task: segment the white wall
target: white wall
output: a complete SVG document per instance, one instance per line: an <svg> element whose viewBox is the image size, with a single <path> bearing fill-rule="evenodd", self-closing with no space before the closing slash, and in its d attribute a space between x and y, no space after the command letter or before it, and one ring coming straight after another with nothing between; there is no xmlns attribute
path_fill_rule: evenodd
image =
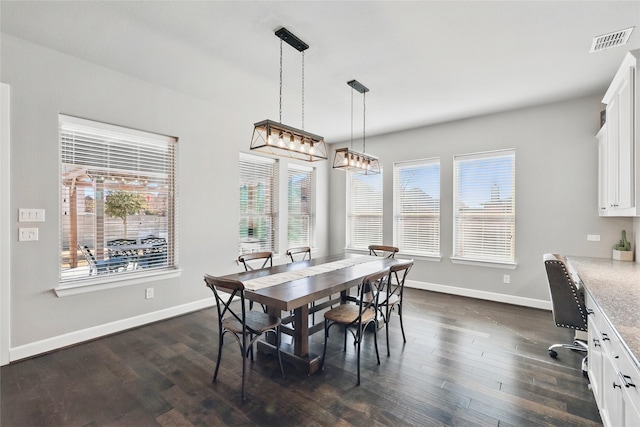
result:
<svg viewBox="0 0 640 427"><path fill-rule="evenodd" d="M393 244L392 174L394 162L412 159L440 157L441 163L441 262L418 260L410 276L413 281L422 282L414 285L437 289L444 288L425 284L445 285L445 290L466 295L543 307L537 302L550 300L542 262L542 253L551 252L581 256L611 257L611 248L619 237L621 229L632 230L632 218L599 218L597 207L597 134L602 93L595 96L416 129L367 139L367 152L379 156L384 169L384 244ZM516 153L516 260L518 265L515 270L455 264L451 264L453 221L453 155L515 147ZM330 175L331 214L330 239L332 252L343 250L345 243L345 174L334 170ZM601 234L601 242L587 241L587 234ZM511 275L511 284L503 284L503 274ZM334 149L348 144L335 144Z"/></svg>
<svg viewBox="0 0 640 427"><path fill-rule="evenodd" d="M218 103L211 103L165 89L37 45L3 34L1 39L2 81L11 86L11 228L9 233L11 249L11 345L15 359L161 317L211 303L212 293L204 286L203 273L224 274L241 270L235 261L237 255L238 199L238 152L248 150L254 121L263 117L246 117L242 112L246 97L223 99ZM172 136L179 137L179 264L183 274L178 278L59 298L52 290L59 284L59 162L58 113L62 113ZM17 242L17 213L19 208L42 208L46 210L46 222L39 225L39 242ZM325 254L327 246L327 216L324 208L317 213L319 255ZM327 206L327 167L320 164L317 176L319 208ZM144 299L144 287L155 287L155 298ZM212 85L225 86L224 76L212 76Z"/></svg>

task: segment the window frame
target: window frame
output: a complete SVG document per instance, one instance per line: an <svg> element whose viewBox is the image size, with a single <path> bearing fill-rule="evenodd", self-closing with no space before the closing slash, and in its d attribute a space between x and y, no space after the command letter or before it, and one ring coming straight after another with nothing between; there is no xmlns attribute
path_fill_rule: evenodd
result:
<svg viewBox="0 0 640 427"><path fill-rule="evenodd" d="M287 248L305 246L314 247L315 243L316 221L315 209L316 189L316 172L315 168L288 162L287 170ZM292 213L292 186L291 184L292 174L299 174L303 173L308 174L307 179L307 192L306 196L307 202L303 204L301 200L300 206L306 205L306 209L301 209L301 211ZM290 240L291 226L291 217L299 217L306 218L307 226L307 240L294 242Z"/></svg>
<svg viewBox="0 0 640 427"><path fill-rule="evenodd" d="M394 163L393 182L393 238L394 246L399 247L403 253L429 258L441 259L441 238L440 234L441 220L441 162L439 157L434 158L419 159ZM401 187L403 183L401 177L402 172L411 169L417 169L420 174L428 175L432 167L437 167L437 190L431 188L430 192L437 192L436 199L430 194L422 192L436 202L430 202L424 197L420 200L420 194L408 194ZM414 209L410 212L401 209L404 205L403 201L415 203L422 201L418 209ZM435 218L435 224L431 226L431 233L427 232L425 237L417 235L427 224L431 223L430 218ZM413 244L403 242L400 236L408 236ZM403 226L407 221L413 219L414 227ZM431 208L433 213L428 213ZM415 185L413 180L411 183Z"/></svg>
<svg viewBox="0 0 640 427"><path fill-rule="evenodd" d="M177 277L181 272L178 266L178 235L177 231L178 215L178 138L63 114L59 114L58 154L60 183L59 192L60 214L58 227L59 275L58 284L54 289L58 297L147 282L158 278ZM80 186L77 181L67 179L77 172L69 173L69 169L84 170L85 182L82 188L90 188L89 193L106 195L118 190L141 195L147 193L147 204L151 193L161 196L167 200L162 203L166 224L156 228L166 241L166 263L148 268L142 268L90 275L72 274L71 270L79 269L75 273L83 273L85 260L81 253L77 253L77 258L72 256L73 249L69 247L73 241L85 245L88 239L93 239L93 251L100 242L105 243L112 238L109 234L114 228L103 231L105 224L99 225L99 217L107 217L102 204L94 200L96 212L93 221L94 232L79 228L76 221L75 239L69 237L73 226L71 213L66 219L64 208L71 212L70 188L73 184L75 192ZM111 176L117 175L136 176L139 182L147 178L155 180L153 191L147 184L129 183L130 188L123 190L107 183L97 183L106 180L98 175ZM69 254L70 267L65 269L65 254L68 250ZM139 234L143 229L136 228L136 240L146 237ZM141 158L147 159L153 158L142 166ZM165 186L166 190L157 191L159 185ZM115 156L110 154L119 152L127 154ZM81 207L77 203L76 212Z"/></svg>
<svg viewBox="0 0 640 427"><path fill-rule="evenodd" d="M279 160L272 158L239 152L239 163L238 194L239 198L238 237L238 255L245 253L264 251L270 251L276 254L279 246L278 230L279 228L279 178ZM271 165L269 174L262 176L255 176L256 180L264 180L269 182L269 188L264 188L268 193L267 200L270 205L270 209L267 214L259 214L243 213L242 204L241 186L243 182L242 173L250 171L243 169L242 162L253 163L253 167L257 173L260 167L266 165ZM271 226L267 228L269 235L268 239L269 244L265 247L258 240L258 246L248 251L243 251L243 247L249 247L249 242L245 242L244 246L242 241L241 232L243 218L247 218L247 223L252 218L266 218L267 222L271 221ZM247 239L252 234L247 231Z"/></svg>
<svg viewBox="0 0 640 427"><path fill-rule="evenodd" d="M383 201L384 191L383 170L378 174L364 174L352 171L347 171L346 187L346 249L351 250L368 250L368 245L375 244L383 244ZM366 192L361 195L355 191L358 189L353 186L355 179L368 180L380 180L374 184L380 188L379 194ZM368 214L364 213L361 214L353 213L354 205L359 199L363 199L367 201L369 207L371 200L380 205L375 207ZM375 225L374 221L369 221L374 226L362 226L362 232L354 235L354 231L356 218L379 218L379 226ZM367 239L364 235L366 230L375 231L380 237ZM363 242L360 244L354 242L354 241Z"/></svg>
<svg viewBox="0 0 640 427"><path fill-rule="evenodd" d="M456 155L453 160L453 254L451 258L452 262L513 269L517 266L515 249L516 244L516 152L514 148L475 153ZM464 162L472 162L484 160L489 160L493 162L510 157L511 168L502 180L508 179L510 197L500 198L500 191L494 192L496 183L490 184L491 188L483 188L482 190L489 193L489 198L482 202L476 202L476 204L485 204L492 203L495 208L493 212L476 210L473 214L480 216L483 220L498 217L507 218L504 222L494 221L483 222L480 233L484 233L486 229L485 224L495 224L502 225L503 230L510 228L508 237L504 237L504 232L500 233L500 227L487 237L501 238L503 241L510 240L508 245L497 246L499 251L487 251L483 254L470 254L471 250L464 253L459 246L464 242L460 240L461 219L464 216L460 215L462 203L460 195L460 165ZM479 173L475 176L477 182L487 177L491 177L495 181L494 174ZM479 249L480 253L492 245L487 245L484 238L479 238L483 249ZM494 172L496 164L479 165L487 170L491 165ZM508 253L508 256L501 256L499 252ZM473 209L468 208L468 213ZM480 184L486 186L486 182Z"/></svg>

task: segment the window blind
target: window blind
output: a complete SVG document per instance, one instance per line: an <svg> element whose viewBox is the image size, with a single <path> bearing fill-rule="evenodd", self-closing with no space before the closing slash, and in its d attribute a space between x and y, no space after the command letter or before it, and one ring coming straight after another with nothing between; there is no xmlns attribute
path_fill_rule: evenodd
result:
<svg viewBox="0 0 640 427"><path fill-rule="evenodd" d="M275 242L277 219L277 197L278 165L275 160L241 153L239 164L239 195L240 207L239 230L239 254L263 251L276 251Z"/></svg>
<svg viewBox="0 0 640 427"><path fill-rule="evenodd" d="M61 153L61 190L60 281L62 285L109 277L114 274L137 274L149 269L173 269L177 262L176 208L177 142L175 138L59 114L59 130ZM114 242L128 245L116 250Z"/></svg>
<svg viewBox="0 0 640 427"><path fill-rule="evenodd" d="M394 164L394 245L400 248L402 252L428 256L440 256L440 159L429 159Z"/></svg>
<svg viewBox="0 0 640 427"><path fill-rule="evenodd" d="M454 258L502 263L511 263L515 261L514 249L515 245L515 150L505 150L493 152L454 156Z"/></svg>
<svg viewBox="0 0 640 427"><path fill-rule="evenodd" d="M288 169L288 218L287 243L289 248L300 246L313 246L314 220L313 214L315 210L314 207L314 169L302 166L289 164Z"/></svg>
<svg viewBox="0 0 640 427"><path fill-rule="evenodd" d="M382 181L382 172L379 174L365 175L347 171L347 247L354 249L367 249L370 244L382 244L383 218L383 207L382 198L383 194Z"/></svg>

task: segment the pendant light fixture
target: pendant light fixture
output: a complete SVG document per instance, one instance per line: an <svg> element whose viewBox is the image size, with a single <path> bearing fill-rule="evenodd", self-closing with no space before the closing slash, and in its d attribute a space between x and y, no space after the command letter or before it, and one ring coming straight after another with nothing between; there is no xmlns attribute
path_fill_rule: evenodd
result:
<svg viewBox="0 0 640 427"><path fill-rule="evenodd" d="M333 168L363 174L376 174L380 173L380 164L378 158L366 153L365 149L366 139L366 93L369 89L356 80L352 80L346 83L352 88L351 95L351 143L349 148L344 148L336 149L333 164ZM353 105L354 89L363 95L363 147L362 152L353 151Z"/></svg>
<svg viewBox="0 0 640 427"><path fill-rule="evenodd" d="M259 152L311 162L327 159L327 151L323 137L304 131L304 52L309 46L285 28L281 28L274 33L280 40L280 88L279 121L265 120L255 123L250 149ZM302 130L282 124L282 51L283 41L302 53Z"/></svg>

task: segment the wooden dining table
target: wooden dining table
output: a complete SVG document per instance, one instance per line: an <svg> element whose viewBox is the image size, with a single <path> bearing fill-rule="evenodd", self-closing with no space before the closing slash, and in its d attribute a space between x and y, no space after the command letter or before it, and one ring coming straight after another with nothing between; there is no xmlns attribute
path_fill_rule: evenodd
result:
<svg viewBox="0 0 640 427"><path fill-rule="evenodd" d="M341 254L284 264L252 271L230 274L222 277L229 279L238 280L244 283L260 278L286 272L307 271L310 267L350 259L359 262L353 265L293 280L259 289L251 290L245 284L245 294L247 299L263 304L270 314L281 317L283 311L288 313L293 310L293 316L283 318L282 332L293 337L293 344L284 343L280 345L281 354L284 359L298 368L312 374L320 369L321 356L309 352L309 336L324 329L323 320L311 325L309 321L310 314L341 302L334 300L318 301L340 292L343 302L349 289L360 284L364 276L386 269L402 260L392 258L372 257L353 259L364 255ZM274 339L266 341L258 341L258 349L264 353L275 354L276 350Z"/></svg>

